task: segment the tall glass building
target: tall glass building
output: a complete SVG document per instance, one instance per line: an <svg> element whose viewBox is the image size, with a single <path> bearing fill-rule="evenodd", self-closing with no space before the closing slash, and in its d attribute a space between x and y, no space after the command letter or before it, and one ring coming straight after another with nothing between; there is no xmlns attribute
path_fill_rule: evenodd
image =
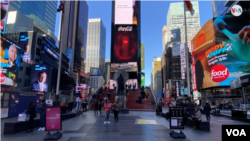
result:
<svg viewBox="0 0 250 141"><path fill-rule="evenodd" d="M185 42L185 30L184 11L184 2L179 2L175 3L172 3L170 4L167 16L167 28L166 32L171 32L171 30L176 29L180 29L181 35L181 42ZM200 29L200 18L199 9L199 5L198 1L196 2L192 2L193 8L195 12L192 16L189 11L186 11L186 15L187 33L187 44L189 48L189 51L191 51L191 41L196 34ZM169 36L168 39L170 38Z"/></svg>
<svg viewBox="0 0 250 141"><path fill-rule="evenodd" d="M90 19L88 20L88 24L87 43L87 47L86 64L86 68L85 73L91 72L90 71L90 67L101 68L103 75L104 79L105 77L105 60L106 42L106 28L100 18L95 18L97 19Z"/></svg>
<svg viewBox="0 0 250 141"><path fill-rule="evenodd" d="M213 17L217 17L221 15L225 12L226 9L227 11L227 7L225 7L225 4L229 1L218 1L212 0L212 7L213 13Z"/></svg>
<svg viewBox="0 0 250 141"><path fill-rule="evenodd" d="M33 19L42 25L47 27L48 29L54 33L55 31L56 18L57 8L57 1L10 1L9 5L14 8L10 8L9 11L16 11L16 10L32 19Z"/></svg>

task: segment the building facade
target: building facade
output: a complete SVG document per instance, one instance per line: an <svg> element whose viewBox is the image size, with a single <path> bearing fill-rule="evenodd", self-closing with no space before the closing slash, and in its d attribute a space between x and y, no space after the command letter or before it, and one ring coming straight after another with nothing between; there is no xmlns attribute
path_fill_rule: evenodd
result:
<svg viewBox="0 0 250 141"><path fill-rule="evenodd" d="M167 29L167 25L164 25L162 31L162 47L163 53L166 49L167 45L167 34L166 33Z"/></svg>
<svg viewBox="0 0 250 141"><path fill-rule="evenodd" d="M226 6L225 8L225 3L226 5L227 1L218 1L212 0L211 3L212 1L212 5L213 17L217 17L221 15L223 15L223 14L227 8Z"/></svg>
<svg viewBox="0 0 250 141"><path fill-rule="evenodd" d="M170 3L170 4L167 16L167 31L166 29L167 42L171 41L170 40L170 34L171 30L176 29L180 29L180 33L181 41L179 42L185 42L185 30L184 11L184 2L180 2L176 3ZM192 2L193 8L195 12L194 11L194 15L191 15L189 11L186 11L186 16L187 34L187 43L189 50L190 53L191 49L191 41L198 31L199 31L200 27L200 20L199 7L199 3L197 2ZM166 46L172 46L172 43L170 43Z"/></svg>
<svg viewBox="0 0 250 141"><path fill-rule="evenodd" d="M90 87L95 89L94 90L94 91L100 87L104 85L105 81L104 82L103 76L89 76L90 80Z"/></svg>
<svg viewBox="0 0 250 141"><path fill-rule="evenodd" d="M56 18L57 8L57 1L10 1L9 4L10 7L14 7L12 8L10 8L9 11L14 11L16 10L30 18L34 20L40 24L47 27L50 31L54 33L55 31Z"/></svg>
<svg viewBox="0 0 250 141"><path fill-rule="evenodd" d="M89 19L88 22L87 44L87 52L86 67L85 71L86 73L90 72L90 68L92 67L99 68L102 70L102 75L105 79L105 61L106 43L106 28L100 18L96 18L98 19Z"/></svg>
<svg viewBox="0 0 250 141"><path fill-rule="evenodd" d="M105 60L105 79L106 85L110 80L110 60Z"/></svg>
<svg viewBox="0 0 250 141"><path fill-rule="evenodd" d="M156 85L158 85L162 86L163 85L155 82L158 82L158 79L162 79L160 81L163 79L156 76L162 75L161 74L161 69L162 71L161 64L161 58L159 57L154 57L154 60L152 64L153 68L152 76L153 86L154 93L155 95L158 94L158 89L156 89L160 87Z"/></svg>
<svg viewBox="0 0 250 141"><path fill-rule="evenodd" d="M69 58L70 62L70 76L73 77L76 83L80 83L81 79L79 72L83 72L84 74L84 61L86 58L86 46L88 22L88 6L86 1L64 1L64 12L62 15L62 20L60 36L60 47L62 48L62 52Z"/></svg>

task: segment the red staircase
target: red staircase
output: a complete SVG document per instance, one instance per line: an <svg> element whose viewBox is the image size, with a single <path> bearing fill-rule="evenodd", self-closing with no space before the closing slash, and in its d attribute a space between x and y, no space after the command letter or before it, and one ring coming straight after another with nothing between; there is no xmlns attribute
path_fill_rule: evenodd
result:
<svg viewBox="0 0 250 141"><path fill-rule="evenodd" d="M129 89L128 92L126 100L126 106L129 110L144 111L155 111L156 108L155 105L151 105L151 102L155 101L154 100L153 96L152 95L149 90L149 95L148 99L142 99L142 103L141 105L136 103L136 99L140 96L141 96L140 91L139 89L136 89L134 93L132 89Z"/></svg>
<svg viewBox="0 0 250 141"><path fill-rule="evenodd" d="M114 89L111 89L111 93L110 102L112 103L116 102L115 101ZM102 91L103 95L101 95L99 99L102 99L103 101L104 97L108 96L108 90L104 91L106 90L104 90ZM91 104L90 110L94 110L95 108L95 103L96 102L92 103L92 106ZM96 98L96 100L97 100L97 99Z"/></svg>

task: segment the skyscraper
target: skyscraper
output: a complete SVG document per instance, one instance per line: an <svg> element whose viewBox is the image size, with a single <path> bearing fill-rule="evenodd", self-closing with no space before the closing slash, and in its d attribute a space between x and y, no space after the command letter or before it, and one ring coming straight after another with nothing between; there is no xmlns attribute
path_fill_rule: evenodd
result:
<svg viewBox="0 0 250 141"><path fill-rule="evenodd" d="M9 11L16 11L16 10L32 19L33 19L42 25L45 26L54 33L55 31L56 18L57 6L57 1L10 1L10 4L9 2L10 7Z"/></svg>
<svg viewBox="0 0 250 141"><path fill-rule="evenodd" d="M167 16L167 34L172 31L170 30L176 29L180 29L181 33L181 42L185 42L185 30L184 11L184 4L183 2L179 2L177 3L172 3L170 4ZM191 51L191 42L190 42L196 34L200 29L200 22L199 7L199 3L197 2L192 2L193 8L195 12L194 11L194 15L191 15L189 11L186 11L186 15L187 33L187 44L189 48L189 51ZM170 46L173 44L169 44Z"/></svg>
<svg viewBox="0 0 250 141"><path fill-rule="evenodd" d="M101 68L103 77L105 78L105 60L106 42L106 28L100 18L95 18L97 19L90 19L88 20L88 24L87 43L87 47L86 64L86 68L85 72L87 73L90 72L90 67Z"/></svg>
<svg viewBox="0 0 250 141"><path fill-rule="evenodd" d="M154 57L154 60L152 64L153 71L152 74L152 80L150 81L153 81L153 87L152 85L154 92L154 94L157 95L158 91L161 90L162 85L161 72L162 69L161 64L161 58L159 57Z"/></svg>
<svg viewBox="0 0 250 141"><path fill-rule="evenodd" d="M213 17L217 17L223 14L227 8L226 6L225 8L225 3L226 5L227 1L218 1L212 0L212 7L213 13Z"/></svg>
<svg viewBox="0 0 250 141"><path fill-rule="evenodd" d="M167 35L166 37L167 33L166 35L167 27L168 26L164 25L162 31L162 47L163 53L166 49L167 39Z"/></svg>
<svg viewBox="0 0 250 141"><path fill-rule="evenodd" d="M105 76L106 84L109 82L110 78L110 60L105 60Z"/></svg>
<svg viewBox="0 0 250 141"><path fill-rule="evenodd" d="M86 58L86 44L87 40L88 12L88 6L86 1L64 1L64 11L62 15L62 19L61 32L60 44L60 48L62 48L62 52L69 58L70 62L70 76L74 78L77 82L78 83L82 82L81 79L84 79L79 75L79 71L80 72L84 73L84 61ZM66 64L61 64L64 65Z"/></svg>

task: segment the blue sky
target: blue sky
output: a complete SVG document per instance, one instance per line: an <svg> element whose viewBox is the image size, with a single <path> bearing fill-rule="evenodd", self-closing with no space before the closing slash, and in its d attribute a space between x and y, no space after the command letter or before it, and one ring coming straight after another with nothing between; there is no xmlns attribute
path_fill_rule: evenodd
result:
<svg viewBox="0 0 250 141"><path fill-rule="evenodd" d="M163 25L166 25L166 18L168 9L171 2L179 2L177 1L142 1L141 12L141 43L145 43L145 69L141 71L145 72L145 85L149 85L151 81L151 76L152 68L153 56L162 57L162 31ZM99 1L87 0L87 1L89 7L88 18L101 18L106 26L106 59L110 59L111 32L111 9L112 1ZM199 1L199 6L201 26L203 26L205 22L212 18L212 6L211 1ZM58 29L57 27L56 32L57 34ZM59 22L58 14L57 19ZM57 23L56 27L60 24Z"/></svg>

